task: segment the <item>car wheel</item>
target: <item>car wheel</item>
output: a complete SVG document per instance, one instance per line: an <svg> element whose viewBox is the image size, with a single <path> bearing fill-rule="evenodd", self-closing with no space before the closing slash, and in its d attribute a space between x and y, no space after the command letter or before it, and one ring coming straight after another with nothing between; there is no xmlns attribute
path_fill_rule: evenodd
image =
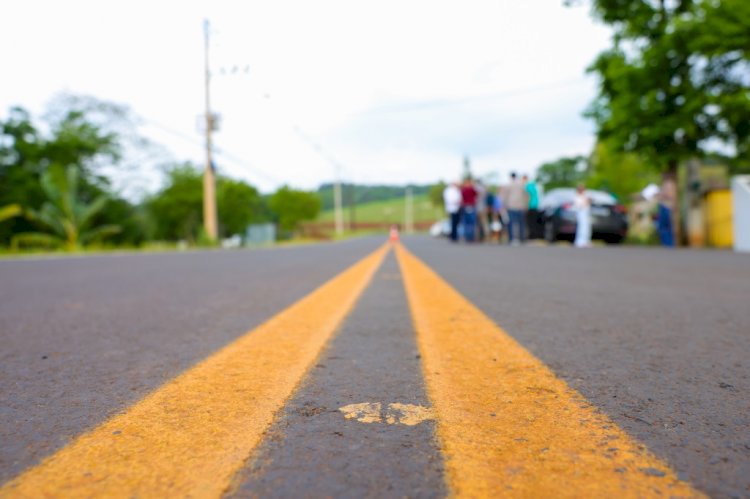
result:
<svg viewBox="0 0 750 499"><path fill-rule="evenodd" d="M552 243L556 242L557 236L554 226L554 222L551 220L546 220L544 226L544 238L547 242Z"/></svg>

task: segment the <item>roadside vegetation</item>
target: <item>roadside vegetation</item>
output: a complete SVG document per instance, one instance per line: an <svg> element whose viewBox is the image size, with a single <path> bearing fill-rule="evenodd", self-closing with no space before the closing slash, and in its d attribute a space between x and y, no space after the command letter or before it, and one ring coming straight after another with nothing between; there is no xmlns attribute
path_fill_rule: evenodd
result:
<svg viewBox="0 0 750 499"><path fill-rule="evenodd" d="M730 174L750 172L750 1L741 0L563 0L572 8L589 8L594 18L612 29L612 45L596 57L587 70L598 78L598 94L585 113L596 126L597 142L588 155L556 158L539 166L536 180L546 190L585 182L589 188L611 191L626 206L645 185L659 182L663 173L678 177L683 211L699 202L705 191L696 165L719 164ZM0 252L51 250L79 251L90 248L161 248L218 244L208 239L202 227L202 167L171 159L137 133L138 118L127 107L83 96L63 95L53 100L40 119L18 106L0 116ZM324 183L315 193L283 186L273 193L262 193L246 182L223 175L219 167L216 190L219 219L219 239L242 236L251 224L275 223L278 238L310 237L302 223L331 224L333 220L333 185ZM343 219L349 232L405 222L404 186L342 184ZM413 186L413 222L424 225L441 217L443 183L432 185ZM115 180L142 166L147 162L163 171L163 183L141 195L126 194L115 187Z"/></svg>
<svg viewBox="0 0 750 499"><path fill-rule="evenodd" d="M218 242L208 240L202 228L202 169L191 163L181 163L165 159L157 147L136 134L137 120L128 108L89 97L62 95L51 102L42 119L36 119L25 109L18 107L10 109L6 117L0 120L0 253L49 250L60 251L81 251L86 249L131 248L166 248L213 245ZM282 238L295 235L301 221L314 219L320 210L320 200L317 194L284 186L274 193L264 194L244 181L219 174L216 185L220 239L244 234L249 224L257 223L277 223ZM134 152L140 161L156 161L164 176L161 187L135 200L114 188L112 178L127 176L130 170L142 165L132 163Z"/></svg>

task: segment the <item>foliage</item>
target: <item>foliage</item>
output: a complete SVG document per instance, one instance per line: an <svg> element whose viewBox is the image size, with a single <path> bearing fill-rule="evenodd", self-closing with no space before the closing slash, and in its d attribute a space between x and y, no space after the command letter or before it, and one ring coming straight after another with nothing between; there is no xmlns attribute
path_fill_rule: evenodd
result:
<svg viewBox="0 0 750 499"><path fill-rule="evenodd" d="M1 207L0 208L0 222L17 216L21 214L22 210L20 206L16 204L13 204Z"/></svg>
<svg viewBox="0 0 750 499"><path fill-rule="evenodd" d="M67 250L76 250L89 243L99 241L121 231L118 225L94 225L94 217L101 212L108 200L107 195L101 195L88 204L79 198L79 169L74 165L70 165L64 171L59 168L50 168L42 174L40 183L47 199L39 210L26 208L26 217L43 228L45 232L29 232L17 234L13 237L14 247L20 243L35 244L56 247L62 246Z"/></svg>
<svg viewBox="0 0 750 499"><path fill-rule="evenodd" d="M638 153L660 168L665 164L674 171L679 161L710 150L720 144L727 146L739 155L746 155L750 146L750 60L750 3L744 0L592 0L594 15L614 29L613 47L599 55L589 69L600 76L599 95L586 113L596 121L599 138L618 150Z"/></svg>
<svg viewBox="0 0 750 499"><path fill-rule="evenodd" d="M270 208L274 214L281 230L287 232L293 232L302 221L315 219L321 208L321 202L318 196L314 193L293 189L287 186L282 186L270 197L268 202Z"/></svg>
<svg viewBox="0 0 750 499"><path fill-rule="evenodd" d="M219 215L219 224L222 237L228 237L235 234L244 234L248 226L252 223L262 222L270 219L270 215L263 199L255 187L251 186L244 182L219 176L217 183L217 207Z"/></svg>
<svg viewBox="0 0 750 499"><path fill-rule="evenodd" d="M152 236L159 240L186 240L192 242L196 242L202 223L202 176L199 170L189 163L185 163L170 168L166 173L167 178L166 186L147 201L147 209L154 223Z"/></svg>
<svg viewBox="0 0 750 499"><path fill-rule="evenodd" d="M193 243L201 241L203 205L203 173L189 162L169 168L166 173L167 177L166 186L147 201L147 210L153 221L153 237L162 240L186 240ZM243 234L250 223L268 220L270 216L261 196L255 188L241 181L224 177L218 177L216 185L218 218L221 238L237 234Z"/></svg>
<svg viewBox="0 0 750 499"><path fill-rule="evenodd" d="M537 173L537 182L542 185L545 191L560 187L575 187L577 184L586 180L588 174L589 166L588 160L583 156L576 156L574 157L563 157L551 162L545 163L538 168Z"/></svg>
<svg viewBox="0 0 750 499"><path fill-rule="evenodd" d="M428 194L430 201L435 208L444 209L443 193L447 185L444 181L440 181L440 182L430 187Z"/></svg>
<svg viewBox="0 0 750 499"><path fill-rule="evenodd" d="M38 126L27 111L19 107L11 108L7 118L0 122L0 205L16 204L39 211L48 198L41 184L41 176L51 169L66 169L73 165L77 171L77 196L82 203L91 203L102 196L111 198L95 216L94 225L120 225L124 229L110 240L120 244L136 244L144 239L143 225L134 206L113 193L109 181L104 174L105 169L118 165L121 159L124 140L136 140L134 122L127 108L88 97L63 95L52 101L45 116L46 126ZM0 244L8 244L14 234L32 232L38 228L28 217L16 217L0 223Z"/></svg>
<svg viewBox="0 0 750 499"><path fill-rule="evenodd" d="M655 168L635 153L620 153L606 143L602 142L597 144L590 160L589 172L584 182L589 188L607 191L623 202L627 203L631 194L639 192L650 183L658 183L659 179Z"/></svg>
<svg viewBox="0 0 750 499"><path fill-rule="evenodd" d="M606 142L599 142L589 158L583 156L565 157L543 164L537 171L537 181L544 186L545 192L558 187L574 187L580 183L584 183L588 188L601 190L609 192L624 203L628 202L630 195L638 192L651 182L658 182L658 175L655 168L640 156L634 153L621 153Z"/></svg>

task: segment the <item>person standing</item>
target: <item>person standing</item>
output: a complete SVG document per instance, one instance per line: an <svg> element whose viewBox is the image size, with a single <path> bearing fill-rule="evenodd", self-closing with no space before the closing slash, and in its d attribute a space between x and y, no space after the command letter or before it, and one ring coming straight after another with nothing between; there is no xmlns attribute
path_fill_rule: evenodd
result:
<svg viewBox="0 0 750 499"><path fill-rule="evenodd" d="M508 229L508 236L509 244L514 245L518 245L525 241L525 212L528 206L528 195L524 186L517 177L514 171L511 175L511 183L505 188L505 206L508 213L509 220Z"/></svg>
<svg viewBox="0 0 750 499"><path fill-rule="evenodd" d="M497 223L497 237L498 243L502 243L504 229L508 224L508 219L507 212L504 205L504 190L498 187L495 194L494 201L494 211L496 215Z"/></svg>
<svg viewBox="0 0 750 499"><path fill-rule="evenodd" d="M542 232L538 208L539 202L538 190L534 181L529 179L528 175L524 175L523 180L528 197L528 207L526 217L526 221L529 234L528 233L529 239L537 239L542 237Z"/></svg>
<svg viewBox="0 0 750 499"><path fill-rule="evenodd" d="M462 201L461 206L463 223L464 239L468 242L473 242L475 237L477 191L471 178L467 176L461 188L461 193Z"/></svg>
<svg viewBox="0 0 750 499"><path fill-rule="evenodd" d="M443 198L445 210L450 219L451 230L450 235L451 241L456 242L458 239L458 228L461 218L461 214L462 194L458 182L452 182L443 190Z"/></svg>
<svg viewBox="0 0 750 499"><path fill-rule="evenodd" d="M590 199L585 192L585 185L579 184L576 190L576 194L574 202L574 208L576 212L576 222L577 220L575 243L575 247L590 247L592 232L590 207L591 203Z"/></svg>
<svg viewBox="0 0 750 499"><path fill-rule="evenodd" d="M478 180L473 184L476 191L476 203L475 207L476 211L476 223L478 238L479 242L483 242L487 233L486 220L486 215L487 209L486 200L487 190L481 181L482 180Z"/></svg>
<svg viewBox="0 0 750 499"><path fill-rule="evenodd" d="M673 217L673 213L676 204L677 192L676 184L673 176L669 174L665 174L663 178L661 188L657 196L658 202L658 207L657 224L659 237L663 246L670 247L674 247L675 243Z"/></svg>

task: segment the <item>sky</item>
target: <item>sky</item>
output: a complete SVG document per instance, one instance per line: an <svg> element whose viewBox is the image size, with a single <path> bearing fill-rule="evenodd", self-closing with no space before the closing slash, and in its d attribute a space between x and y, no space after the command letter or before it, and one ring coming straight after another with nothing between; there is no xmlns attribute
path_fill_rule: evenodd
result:
<svg viewBox="0 0 750 499"><path fill-rule="evenodd" d="M211 108L221 116L220 129L214 135L217 169L223 174L243 179L268 193L283 184L310 190L337 177L346 182L399 184L447 181L460 177L464 155L470 158L473 174L503 181L511 171L533 174L538 165L564 156L590 153L594 142L594 125L581 115L596 93L596 79L584 70L610 42L609 30L593 21L586 6L566 8L561 0L413 0L139 1L26 0L3 5L0 38L3 56L0 78L0 118L6 117L9 106L20 105L40 117L47 103L59 92L88 95L129 106L141 121L139 132L163 146L173 159L205 165L203 137L198 125L205 110L204 61L204 18L210 21ZM120 189L133 193L154 191L163 179L154 159L115 179Z"/></svg>

